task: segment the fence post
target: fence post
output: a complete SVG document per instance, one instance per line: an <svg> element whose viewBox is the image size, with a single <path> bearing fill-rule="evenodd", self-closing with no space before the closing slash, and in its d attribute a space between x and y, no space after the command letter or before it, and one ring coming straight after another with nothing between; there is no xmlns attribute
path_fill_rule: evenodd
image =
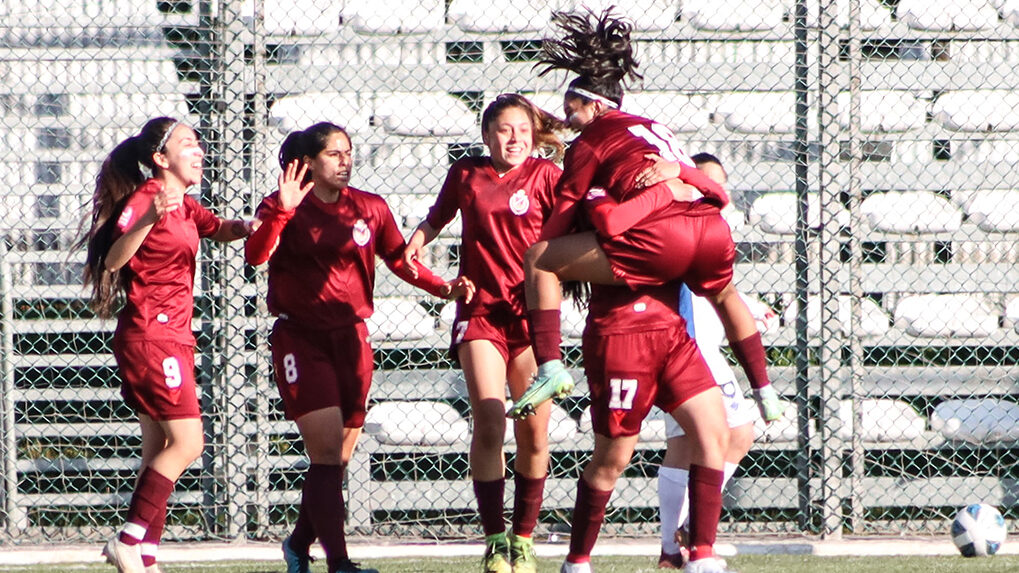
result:
<svg viewBox="0 0 1019 573"><path fill-rule="evenodd" d="M0 500L8 536L12 537L27 526L27 516L17 501L17 440L15 422L14 376L15 376L14 362L12 282L8 248L5 240L0 240L0 317L2 317L2 340L0 344L0 358L2 365L0 372L0 392L2 392L2 405L0 405L0 427L3 433L3 439L0 444L3 460L3 486L0 490Z"/></svg>
<svg viewBox="0 0 1019 573"><path fill-rule="evenodd" d="M820 464L820 499L822 514L822 536L827 539L841 539L843 523L843 439L839 433L842 426L840 411L842 388L844 339L839 318L839 296L843 289L839 272L841 267L838 213L841 208L840 198L841 168L839 161L840 130L837 102L843 76L840 72L838 26L835 20L836 0L822 0L819 6L818 114L819 128L818 199L820 204L821 224L818 239L818 278L820 305L819 371L820 375L819 410L821 459Z"/></svg>

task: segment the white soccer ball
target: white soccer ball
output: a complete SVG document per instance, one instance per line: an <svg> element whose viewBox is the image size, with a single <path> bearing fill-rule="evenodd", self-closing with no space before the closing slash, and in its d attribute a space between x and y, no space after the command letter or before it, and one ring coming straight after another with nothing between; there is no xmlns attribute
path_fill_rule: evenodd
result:
<svg viewBox="0 0 1019 573"><path fill-rule="evenodd" d="M987 504L980 503L969 505L959 511L954 519L951 530L951 534L953 542L964 557L987 556L995 554L1005 541L1007 531L1004 519L996 508Z"/></svg>

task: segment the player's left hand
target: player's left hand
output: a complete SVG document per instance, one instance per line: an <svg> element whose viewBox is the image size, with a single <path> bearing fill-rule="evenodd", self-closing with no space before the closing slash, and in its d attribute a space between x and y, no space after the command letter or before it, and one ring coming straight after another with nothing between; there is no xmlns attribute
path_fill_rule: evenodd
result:
<svg viewBox="0 0 1019 573"><path fill-rule="evenodd" d="M681 170L681 164L670 162L655 154L646 154L644 157L653 163L644 169L635 177L634 184L636 189L643 189L660 182L672 179L678 178Z"/></svg>
<svg viewBox="0 0 1019 573"><path fill-rule="evenodd" d="M470 279L464 276L460 276L446 284L447 298L452 299L463 297L465 303L471 302L476 291L476 287Z"/></svg>

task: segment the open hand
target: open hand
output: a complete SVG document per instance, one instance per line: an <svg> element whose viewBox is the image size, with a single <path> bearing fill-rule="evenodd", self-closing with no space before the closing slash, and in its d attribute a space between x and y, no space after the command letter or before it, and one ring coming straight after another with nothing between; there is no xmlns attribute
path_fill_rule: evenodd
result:
<svg viewBox="0 0 1019 573"><path fill-rule="evenodd" d="M644 169L635 177L634 184L637 189L643 189L660 182L678 177L681 170L681 163L667 161L658 155L652 153L644 156L653 163Z"/></svg>
<svg viewBox="0 0 1019 573"><path fill-rule="evenodd" d="M465 303L471 302L476 291L476 287L470 279L464 276L460 276L446 284L448 288L448 299L455 299L463 297Z"/></svg>
<svg viewBox="0 0 1019 573"><path fill-rule="evenodd" d="M298 160L294 160L288 164L285 170L280 175L278 179L279 191L279 196L282 209L289 211L295 209L303 200L308 193L314 186L313 180L306 184L302 184L307 173L308 165Z"/></svg>

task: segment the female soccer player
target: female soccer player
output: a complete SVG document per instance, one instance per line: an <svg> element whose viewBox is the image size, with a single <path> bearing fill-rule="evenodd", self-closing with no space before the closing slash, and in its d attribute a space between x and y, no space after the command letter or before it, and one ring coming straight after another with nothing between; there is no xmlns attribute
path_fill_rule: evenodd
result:
<svg viewBox="0 0 1019 573"><path fill-rule="evenodd" d="M547 40L543 43L545 71L565 69L580 75L570 82L563 104L570 127L581 131L565 156L563 175L557 186L556 205L542 232L542 240L530 249L525 259L525 286L534 352L539 365L537 379L508 414L513 417L526 415L535 404L572 390L573 382L561 361L559 346L560 279L635 287L677 280L687 283L696 294L707 297L721 318L734 355L746 372L765 420L774 420L780 415L778 398L767 377L765 353L753 317L731 283L735 250L729 230L718 210L729 200L720 186L700 172L682 152L668 128L653 121L619 111L623 96L622 79L640 79L632 52L629 23L613 17L609 8L599 16L556 12L555 20L565 38ZM674 202L660 183L635 196L641 174L648 166L651 153L680 165L679 179L694 186L705 196L705 200L682 203ZM606 205L627 203L632 208L619 224L599 215ZM564 235L577 223L578 207L583 204L596 231Z"/></svg>
<svg viewBox="0 0 1019 573"><path fill-rule="evenodd" d="M486 546L483 569L486 573L534 573L537 567L531 536L538 517L549 463L548 441L549 403L538 408L534 417L514 423L517 446L514 477L515 487L511 537L507 538L503 520L505 407L506 385L512 398L519 398L536 368L529 341L523 295L523 255L537 239L553 204L553 189L562 171L550 160L533 156L536 149L560 159L564 146L554 131L566 126L519 94L500 94L482 114L482 138L491 155L460 159L451 168L434 206L413 234L403 257L410 265L458 212L462 212L461 274L471 277L478 289L474 301L458 303L452 343L465 376L473 415L470 465Z"/></svg>
<svg viewBox="0 0 1019 573"><path fill-rule="evenodd" d="M156 552L166 517L167 501L179 476L202 453L204 436L194 377L193 288L199 237L228 242L248 236L250 227L242 220L222 221L185 193L188 188L201 182L204 153L194 129L177 120L163 116L146 122L140 133L119 143L101 165L92 202L91 223L82 241L88 247L84 284L91 285L93 307L101 317L112 316L122 293L124 298L113 340L113 352L120 370L122 397L137 413L142 435L142 460L124 528L105 545L103 555L122 573L157 573Z"/></svg>
<svg viewBox="0 0 1019 573"><path fill-rule="evenodd" d="M729 443L724 460L722 490L752 446L757 413L751 402L747 401L731 367L718 348L725 342L724 330L715 312L705 299L693 296L684 286L680 293L680 314L685 319L689 335L696 340L700 351L722 393L729 432ZM681 569L690 555L684 544L689 537L686 533L688 516L687 491L689 482L691 445L683 430L671 415L663 414L666 427L666 450L658 476L658 488L662 547L658 568ZM717 157L707 153L701 153L691 157L697 167L723 187L727 181L727 174ZM766 325L777 315L764 304L759 308L750 308L755 320Z"/></svg>
<svg viewBox="0 0 1019 573"><path fill-rule="evenodd" d="M277 318L271 336L274 369L286 416L296 421L311 462L305 475L300 512L292 534L282 543L288 573L310 573L308 548L317 536L326 553L329 573L376 572L372 569L363 569L349 559L344 533L344 502L341 489L343 468L350 458L362 428L373 367L372 353L364 320L372 314L376 254L398 276L438 297L473 299L474 285L463 276L447 283L417 262L407 266L401 256L406 245L390 210L382 197L349 186L352 163L352 143L345 129L326 121L289 135L281 146L279 189L264 199L255 213L262 224L245 243L246 260L254 266L268 261L268 308Z"/></svg>

